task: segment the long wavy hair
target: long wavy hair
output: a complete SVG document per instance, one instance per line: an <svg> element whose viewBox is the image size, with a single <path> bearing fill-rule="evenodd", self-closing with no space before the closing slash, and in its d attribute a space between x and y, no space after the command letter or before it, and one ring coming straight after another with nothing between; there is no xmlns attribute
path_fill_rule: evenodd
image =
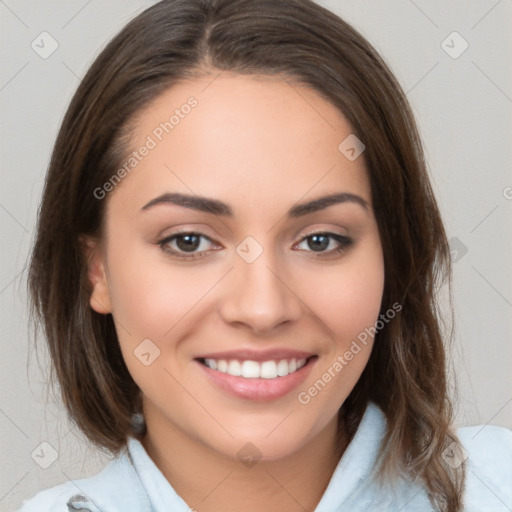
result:
<svg viewBox="0 0 512 512"><path fill-rule="evenodd" d="M131 20L98 55L80 84L65 115L51 157L38 218L37 233L30 262L28 279L33 325L43 327L52 363L49 382L57 384L69 417L96 447L115 455L126 445L128 435L144 436L144 428L136 431L132 418L141 411L141 393L125 366L111 315L99 315L89 307L90 287L87 276L87 260L80 241L82 235L101 236L107 200L97 200L94 191L108 182L125 159L133 120L156 98L179 81L227 70L242 74L283 76L292 83L309 86L341 111L366 147L363 157L368 170L385 263L385 281L381 313L397 301L403 309L377 333L370 359L361 377L339 411L339 418L352 437L370 400L376 403L386 415L387 429L380 454L379 478L409 475L414 481L421 480L433 504L443 511L461 511L465 466L454 469L443 462L443 449L457 439L452 427L453 412L449 394L446 347L452 333L444 335L437 297L441 284L451 281L450 255L446 235L429 179L419 133L405 93L382 58L362 35L333 13L310 0L162 0Z"/></svg>

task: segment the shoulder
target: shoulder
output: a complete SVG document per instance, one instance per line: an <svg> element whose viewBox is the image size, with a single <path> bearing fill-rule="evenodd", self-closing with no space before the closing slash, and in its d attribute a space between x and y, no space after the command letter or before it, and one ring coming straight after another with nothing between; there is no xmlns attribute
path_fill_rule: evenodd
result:
<svg viewBox="0 0 512 512"><path fill-rule="evenodd" d="M79 490L69 481L44 490L39 492L30 498L24 500L16 512L33 512L37 511L44 512L68 512L67 501Z"/></svg>
<svg viewBox="0 0 512 512"><path fill-rule="evenodd" d="M481 425L459 428L456 432L462 447L455 447L455 452L452 451L445 456L446 463L456 464L461 461L465 461L466 469L465 501L466 505L465 511L470 512L482 510L490 511L509 511L512 504L512 430L502 427L491 425Z"/></svg>
<svg viewBox="0 0 512 512"><path fill-rule="evenodd" d="M74 510L84 512L121 511L133 509L142 511L147 510L146 496L134 469L127 454L124 452L119 456L113 459L98 473L92 476L75 480L70 480L64 483L43 490L23 502L16 512L69 512Z"/></svg>

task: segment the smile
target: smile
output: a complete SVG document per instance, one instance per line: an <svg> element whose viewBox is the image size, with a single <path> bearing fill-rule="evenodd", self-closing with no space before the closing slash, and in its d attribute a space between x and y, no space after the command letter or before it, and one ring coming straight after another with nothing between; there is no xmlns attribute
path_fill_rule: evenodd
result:
<svg viewBox="0 0 512 512"><path fill-rule="evenodd" d="M216 371L238 377L242 377L250 379L262 378L263 379L273 379L279 377L284 377L297 371L303 367L307 363L307 358L297 359L291 359L271 360L260 362L249 360L245 360L241 361L237 360L215 359L207 358L200 361L209 368Z"/></svg>
<svg viewBox="0 0 512 512"><path fill-rule="evenodd" d="M240 399L255 401L266 401L275 400L286 396L303 384L319 357L306 352L276 350L267 352L239 351L229 353L204 355L194 359L201 372L214 387L222 392Z"/></svg>

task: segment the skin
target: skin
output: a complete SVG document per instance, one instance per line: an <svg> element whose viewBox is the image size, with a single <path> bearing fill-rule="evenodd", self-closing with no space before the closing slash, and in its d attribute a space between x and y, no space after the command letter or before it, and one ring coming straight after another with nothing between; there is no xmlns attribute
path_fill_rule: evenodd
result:
<svg viewBox="0 0 512 512"><path fill-rule="evenodd" d="M353 131L341 112L311 89L279 78L244 76L226 72L174 85L142 112L132 138L133 151L142 145L155 128L193 95L199 104L108 194L105 231L101 241L90 240L91 260L89 275L92 284L91 307L98 312L113 315L123 356L131 374L142 391L148 433L142 444L180 496L197 511L312 511L319 501L346 446L347 438L336 448L337 411L355 385L367 363L373 343L372 339L308 404L299 403L297 395L318 380L366 327L373 326L378 318L384 283L384 263L364 156L350 162L337 147ZM273 347L301 349L318 355L307 381L285 396L265 403L230 396L210 383L194 358L203 353L245 348L264 349ZM234 212L232 219L165 203L141 211L142 206L165 192L179 192L217 199L229 204ZM340 191L356 194L368 203L367 209L354 202L341 203L302 217L289 219L285 213L295 204ZM158 241L180 229L205 234L195 253L202 252L203 258L184 260L163 250ZM346 235L354 242L337 254L338 242L330 237L326 249L317 249L304 237L317 231ZM236 253L237 246L249 235L264 249L261 255L250 265ZM147 367L133 353L143 339L149 339L160 349L160 355ZM262 455L255 465L249 468L238 459L237 452L250 441ZM177 239L166 246L179 251Z"/></svg>

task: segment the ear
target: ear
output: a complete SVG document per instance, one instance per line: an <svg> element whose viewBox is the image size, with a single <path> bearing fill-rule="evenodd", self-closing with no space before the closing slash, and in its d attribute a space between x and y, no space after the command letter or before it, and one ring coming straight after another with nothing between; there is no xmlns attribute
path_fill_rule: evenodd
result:
<svg viewBox="0 0 512 512"><path fill-rule="evenodd" d="M107 280L105 257L103 253L101 245L98 240L87 236L81 236L80 241L86 257L87 265L87 275L91 287L90 304L91 308L98 313L103 314L107 314L112 312L112 307Z"/></svg>

